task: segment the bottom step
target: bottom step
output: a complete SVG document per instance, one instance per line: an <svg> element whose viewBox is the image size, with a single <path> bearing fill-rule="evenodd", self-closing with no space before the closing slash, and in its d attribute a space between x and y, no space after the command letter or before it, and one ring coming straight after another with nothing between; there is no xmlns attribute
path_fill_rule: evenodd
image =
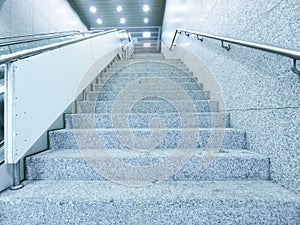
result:
<svg viewBox="0 0 300 225"><path fill-rule="evenodd" d="M244 181L234 182L230 181L208 182L164 182L150 186L136 187L131 187L100 181L28 181L24 188L17 191L7 190L0 195L0 224L144 224L224 224L300 224L299 212L300 208L300 197L277 185L267 181Z"/></svg>

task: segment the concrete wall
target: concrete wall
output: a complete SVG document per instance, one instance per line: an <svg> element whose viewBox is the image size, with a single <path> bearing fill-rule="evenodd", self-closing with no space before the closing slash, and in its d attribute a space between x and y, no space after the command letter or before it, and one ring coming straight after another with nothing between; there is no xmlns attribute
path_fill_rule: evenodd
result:
<svg viewBox="0 0 300 225"><path fill-rule="evenodd" d="M231 126L246 131L250 150L264 154L271 158L271 180L295 192L300 194L300 81L299 76L289 71L293 61L287 58L238 46L232 46L232 49L228 52L220 47L221 43L217 41L205 39L202 43L194 37L187 38L183 33L177 40L177 45L172 54L164 47L163 52L170 57L181 58L195 73L204 84L204 87L212 92L212 97L219 100L224 100L221 109L231 112ZM163 29L162 39L166 42L171 42L176 27L182 28L255 42L293 49L300 50L300 7L299 0L207 0L167 0ZM215 91L219 92L214 95Z"/></svg>
<svg viewBox="0 0 300 225"><path fill-rule="evenodd" d="M66 0L0 0L0 36L10 36L23 35L37 33L54 32L58 31L71 30L86 30L86 28L81 21L77 15L70 6Z"/></svg>

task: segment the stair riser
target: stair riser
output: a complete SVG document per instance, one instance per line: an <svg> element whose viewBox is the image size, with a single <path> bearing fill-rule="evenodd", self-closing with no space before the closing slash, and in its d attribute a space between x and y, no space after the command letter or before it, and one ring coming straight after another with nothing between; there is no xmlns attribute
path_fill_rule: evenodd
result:
<svg viewBox="0 0 300 225"><path fill-rule="evenodd" d="M150 69L154 69L154 70L158 68L165 69L172 69L183 68L187 68L185 64L181 62L165 62L167 63L161 62L155 62L137 61L133 61L132 63L116 64L112 67L110 69L118 68L123 67L127 69L144 68Z"/></svg>
<svg viewBox="0 0 300 225"><path fill-rule="evenodd" d="M150 65L130 65L132 66L121 65L115 66L109 69L109 70L116 71L121 69L125 71L134 71L135 69L138 70L146 70L144 69L150 70L150 69L154 71L161 70L167 70L172 71L179 70L188 71L188 67L184 66L186 65L178 64L173 65L175 64L171 65L156 65L155 68L151 68L154 66Z"/></svg>
<svg viewBox="0 0 300 225"><path fill-rule="evenodd" d="M190 73L189 69L185 68L187 69L182 68L184 69L174 68L173 70L160 68L148 70L144 68L129 68L131 69L119 68L120 69L113 68L115 69L110 69L105 72L114 73L120 72L129 73L160 73L164 74L177 73L186 73L184 74Z"/></svg>
<svg viewBox="0 0 300 225"><path fill-rule="evenodd" d="M199 128L221 127L229 127L229 114L206 114L196 115L192 114L188 115L170 114L132 114L127 116L129 125L133 128L148 128L150 123L151 119L158 118L165 122L165 126L169 128L194 128L201 127ZM85 114L78 115L65 115L65 127L68 129L76 128L74 129L102 128L111 128L113 127L111 114L93 114L83 115ZM115 115L114 119L118 121L124 119L125 115Z"/></svg>
<svg viewBox="0 0 300 225"><path fill-rule="evenodd" d="M123 113L128 107L132 108L131 112L136 113L166 113L173 112L177 113L177 110L174 106L161 101L140 101L134 105L134 102L127 102L118 105L114 112L117 113ZM76 113L112 113L112 108L113 102L107 101L98 101L94 102L90 101L89 102L85 101L77 101L76 104ZM191 103L183 102L171 102L176 104L180 104L180 109L179 107L180 113L194 113L195 111L200 112L214 112L218 111L218 103L215 101L194 101L194 108L195 109L191 108Z"/></svg>
<svg viewBox="0 0 300 225"><path fill-rule="evenodd" d="M154 96L152 97L148 97L147 99L151 100L155 100L159 97L154 97L156 96L163 97L167 99L171 99L179 101L182 101L186 99L186 96L189 96L190 99L195 100L209 100L208 96L204 92L200 91L188 91L183 93L175 92L157 92L153 91L151 92L146 92L143 94L150 96ZM86 92L85 95L85 100L90 101L100 101L102 100L107 101L111 101L115 100L119 93L113 92L107 92L103 91L105 92ZM136 98L135 96L129 95L127 99L125 100L135 100Z"/></svg>
<svg viewBox="0 0 300 225"><path fill-rule="evenodd" d="M140 80L144 83L147 83L152 84L157 83L154 76L149 82L148 82L144 80L141 80L146 77L135 77L137 78L131 77L123 77L117 78L113 77L109 79L101 79L95 80L99 83L97 84L102 84L104 83L108 85L122 84L123 85L130 83L135 81L136 82ZM191 77L170 77L172 76L165 78L176 83L177 83L196 82L197 84L197 80ZM150 76L149 78L151 78ZM157 85L159 85L158 83Z"/></svg>
<svg viewBox="0 0 300 225"><path fill-rule="evenodd" d="M146 66L139 65L139 62L132 64L125 63L123 64L117 64L113 65L110 69L109 67L108 70L115 70L124 68L128 69L135 68L140 68L138 69L144 68L151 69L151 70L156 68L169 69L173 70L188 69L188 68L185 64L181 63L169 63L162 65L156 65L155 68L152 68L153 66L149 64L146 64Z"/></svg>
<svg viewBox="0 0 300 225"><path fill-rule="evenodd" d="M158 67L168 67L176 65L181 66L185 66L185 64L181 61L168 60L162 61L154 61L136 60L130 60L130 62L117 62L113 65L116 66L118 66L129 65L133 67L143 67L148 66L152 67L154 65Z"/></svg>
<svg viewBox="0 0 300 225"><path fill-rule="evenodd" d="M60 201L25 199L23 201L3 202L0 206L2 210L2 217L6 224L43 224L47 225L58 224L103 224L158 225L191 224L212 225L223 224L221 225L244 224L299 224L298 218L295 214L295 208L297 204L293 202L262 202L259 200L217 200L213 201L204 199L168 200L158 200L152 199L145 202L140 200L134 200L130 198L119 201L115 201L112 199L103 200L102 202L62 200ZM27 212L26 217L20 216Z"/></svg>
<svg viewBox="0 0 300 225"><path fill-rule="evenodd" d="M120 91L125 88L124 87L124 86L118 84L112 85L94 84L92 86L92 90L95 91L101 91L99 90L108 91ZM199 84L194 82L184 82L182 83L177 83L180 87L186 90L202 90L203 88L203 84ZM164 91L163 87L162 87L159 85L157 85L155 89L155 90L159 90ZM179 87L178 89L180 89ZM175 90L176 92L176 89Z"/></svg>
<svg viewBox="0 0 300 225"><path fill-rule="evenodd" d="M254 158L226 158L216 157L209 167L200 171L200 167L202 164L202 159L198 157L193 159L187 164L182 166L182 169L174 175L170 176L168 180L179 181L198 181L221 180L254 180L261 179L265 180L269 179L269 161L265 158L258 159ZM90 159L87 161L83 158L62 158L58 160L53 158L27 158L26 163L26 179L43 180L95 180L102 181L107 180L101 173L101 171L96 172L91 166L101 165L106 164L110 164L110 160L114 161L117 159L105 158L94 160ZM154 165L159 162L159 158L149 158L144 159L124 158L116 158L121 162L130 166L141 165L143 169L136 168L136 174L138 174L139 179L147 181L157 173L153 174L145 173L144 168L145 167L150 164ZM131 178L126 176L126 170L122 170L117 173L125 175L125 176L120 175L118 182L127 181ZM173 159L178 161L179 159Z"/></svg>
<svg viewBox="0 0 300 225"><path fill-rule="evenodd" d="M145 60L146 59L132 59L128 62L121 61L117 61L114 65L124 65L122 64L129 65L141 63L145 63L148 64L152 63L169 64L167 65L180 64L185 65L181 60L173 59L150 59L149 58L150 62Z"/></svg>
<svg viewBox="0 0 300 225"><path fill-rule="evenodd" d="M80 148L85 149L97 149L101 148L108 149L124 149L128 148L128 144L123 142L130 142L130 146L134 144L131 138L132 137L135 142L139 141L137 144L139 149L159 148L157 149L178 148L211 148L216 148L220 147L226 149L241 149L246 148L246 140L245 133L241 131L235 131L231 130L210 132L207 130L200 130L198 133L197 130L164 130L152 130L154 138L148 142L149 138L150 132L140 132L138 131L131 136L131 131L119 131L117 136L114 129L106 131L104 130L97 130L93 129L91 130L66 130L49 132L49 143L50 149L76 149ZM122 143L118 140L122 139ZM183 143L179 144L181 140ZM214 138L216 136L219 138Z"/></svg>
<svg viewBox="0 0 300 225"><path fill-rule="evenodd" d="M174 78L172 77L178 78L182 78L188 77L186 78L191 78L195 79L195 78L192 73L174 72L167 72L163 74L156 72L155 73L151 72L144 71L139 73L137 72L131 72L127 73L123 72L118 72L114 73L108 72L101 74L98 77L98 79L119 78L128 78L133 79L148 77L153 77Z"/></svg>

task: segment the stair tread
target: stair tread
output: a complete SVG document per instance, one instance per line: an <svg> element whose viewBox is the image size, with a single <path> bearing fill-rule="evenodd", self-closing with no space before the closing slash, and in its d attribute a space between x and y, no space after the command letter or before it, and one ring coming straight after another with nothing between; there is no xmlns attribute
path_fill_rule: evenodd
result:
<svg viewBox="0 0 300 225"><path fill-rule="evenodd" d="M77 102L86 102L90 103L101 102L109 103L113 103L116 101L107 101L99 100L95 101L83 100L78 100L75 102L79 103ZM193 103L198 103L196 102L203 103L210 102L214 102L214 103L218 101L212 100L192 100ZM163 100L155 100L147 99L143 99L139 101L148 102L160 102ZM138 102L135 100L120 100L117 102L125 102L123 103L132 102ZM182 102L183 103L187 101L185 100L174 100L174 102L180 102L178 103Z"/></svg>
<svg viewBox="0 0 300 225"><path fill-rule="evenodd" d="M145 90L144 93L148 93L148 92L153 94L158 93L174 93L179 94L184 93L188 94L189 93L203 93L203 90L191 90L179 91L173 90L175 91L170 91L154 90ZM104 94L109 94L112 92L110 91L86 91L85 94L94 94L96 93L101 94L99 93ZM131 91L129 92L131 93L140 92L138 91L133 90ZM116 93L118 93L117 91Z"/></svg>
<svg viewBox="0 0 300 225"><path fill-rule="evenodd" d="M181 128L129 128L131 129L125 128L91 128L75 129L69 130L71 129L62 129L49 131L49 133L60 132L81 132L88 131L86 132L95 131L99 132L112 131L110 132L117 131L131 132L136 131L143 131L147 132L151 130L152 131L197 131L212 131L210 132L219 131L229 131L245 133L245 131L240 129L232 128L227 128L223 127L219 128L220 127L206 128L183 128L179 127Z"/></svg>
<svg viewBox="0 0 300 225"><path fill-rule="evenodd" d="M129 152L123 149L110 149L109 152L105 149L103 149L104 153L98 149L87 149L83 150L75 149L60 149L56 150L48 150L38 154L34 155L28 157L28 160L34 159L45 158L53 158L57 159L62 158L74 158L81 159L83 158L82 151L86 152L91 153L83 156L85 157L89 157L88 155L92 155L90 157L96 159L110 156L106 153L112 152L110 153L118 154L117 157L123 158L139 157L143 158L144 157L160 157L174 155L175 158L177 154L174 154L174 149L157 149L145 152L144 153L137 150L133 150ZM268 159L268 157L248 150L242 149L221 149L216 151L216 158L251 158L264 159ZM192 157L201 157L205 151L202 149L196 149ZM176 149L176 151L186 151L186 149Z"/></svg>
<svg viewBox="0 0 300 225"><path fill-rule="evenodd" d="M38 181L24 181L25 187L17 191L6 190L0 196L0 215L5 224L128 224L145 225L162 224L166 225L181 224L222 224L226 225L237 224L299 224L300 200L299 196L269 181L166 181L149 186L133 187L114 183L107 181L51 181L42 180ZM25 212L27 216L20 216Z"/></svg>
<svg viewBox="0 0 300 225"><path fill-rule="evenodd" d="M72 180L110 180L103 171L102 165L109 165L109 174L118 174L111 179L122 181L128 181L135 180L151 182L157 180L234 180L269 180L269 158L252 152L240 149L239 150L213 149L206 150L200 149L157 149L148 151L123 149L113 149L109 150L105 149L60 149L56 150L49 150L39 154L31 156L26 159L26 179ZM153 167L158 166L162 163L166 168L170 168L165 163L171 162L168 160L172 160L172 164L176 165L176 171L171 170L165 174L166 171L161 168L159 173L156 169L152 170ZM207 154L213 155L212 161L205 165ZM200 166L204 166L203 170ZM130 168L124 166L129 166Z"/></svg>
<svg viewBox="0 0 300 225"><path fill-rule="evenodd" d="M47 181L25 181L25 187L17 191L4 191L0 196L0 206L2 202L26 202L39 201L43 200L47 202L55 201L94 202L103 202L117 201L138 202L142 201L165 202L192 201L197 202L198 199L200 205L202 201L254 201L265 202L271 204L274 202L293 202L297 203L299 208L300 198L299 196L269 181L187 181L165 181L149 186L133 187L117 184L107 181Z"/></svg>
<svg viewBox="0 0 300 225"><path fill-rule="evenodd" d="M227 112L193 112L181 112L180 114L181 116L198 115L229 115L229 113ZM64 115L68 115L75 116L73 115L80 116L86 116L101 115L112 115L112 113L103 112L99 113L95 112L97 113L67 113ZM161 113L143 113L143 115L179 115L179 113L169 112L165 112ZM129 113L116 112L118 113L114 113L114 115L122 115L127 114ZM141 113L137 113L131 112L130 115L137 114L137 115Z"/></svg>

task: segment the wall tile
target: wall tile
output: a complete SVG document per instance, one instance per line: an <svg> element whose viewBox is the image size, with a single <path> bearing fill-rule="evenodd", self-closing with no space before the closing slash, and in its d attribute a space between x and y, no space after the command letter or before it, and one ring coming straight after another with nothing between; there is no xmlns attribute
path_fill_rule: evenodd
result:
<svg viewBox="0 0 300 225"><path fill-rule="evenodd" d="M86 28L81 21L77 15L70 6L66 0L0 0L0 36L22 35L36 33L43 33L59 31L70 30L79 30L83 31L87 29Z"/></svg>

